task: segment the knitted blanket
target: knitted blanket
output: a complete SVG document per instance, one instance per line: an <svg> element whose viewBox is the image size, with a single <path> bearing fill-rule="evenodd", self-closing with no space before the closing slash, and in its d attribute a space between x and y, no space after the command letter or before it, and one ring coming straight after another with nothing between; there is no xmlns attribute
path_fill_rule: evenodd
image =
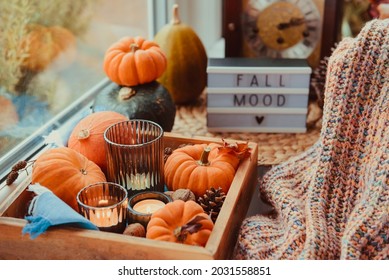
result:
<svg viewBox="0 0 389 280"><path fill-rule="evenodd" d="M272 217L257 215L245 219L241 227L234 255L234 259L389 259L389 253L389 71L389 20L374 20L367 23L356 38L343 39L329 58L326 80L323 124L319 140L307 151L300 155L272 168L264 177L259 187L261 195L273 205L277 214Z"/></svg>

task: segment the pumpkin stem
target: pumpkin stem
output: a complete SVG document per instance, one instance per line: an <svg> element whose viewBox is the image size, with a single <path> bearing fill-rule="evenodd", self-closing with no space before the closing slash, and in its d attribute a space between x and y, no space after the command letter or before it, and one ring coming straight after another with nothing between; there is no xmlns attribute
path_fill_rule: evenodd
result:
<svg viewBox="0 0 389 280"><path fill-rule="evenodd" d="M135 43L132 43L130 46L130 48L132 52L136 52L139 48L139 45Z"/></svg>
<svg viewBox="0 0 389 280"><path fill-rule="evenodd" d="M136 94L136 92L133 88L127 87L122 87L119 91L118 96L119 100L125 100L129 99Z"/></svg>
<svg viewBox="0 0 389 280"><path fill-rule="evenodd" d="M178 4L174 4L173 7L173 17L171 22L173 25L176 24L180 24L181 22L179 15L179 14L178 10L179 6Z"/></svg>
<svg viewBox="0 0 389 280"><path fill-rule="evenodd" d="M187 238L189 234L193 234L197 232L202 228L202 224L199 222L206 219L207 218L197 215L199 216L196 216L186 224L182 226L178 227L174 230L174 234L178 241L182 243L184 243Z"/></svg>
<svg viewBox="0 0 389 280"><path fill-rule="evenodd" d="M82 174L83 175L87 175L88 174L87 170L83 169L80 169L80 171Z"/></svg>
<svg viewBox="0 0 389 280"><path fill-rule="evenodd" d="M83 129L79 131L78 136L78 140L83 140L89 138L90 134L90 133L89 129Z"/></svg>
<svg viewBox="0 0 389 280"><path fill-rule="evenodd" d="M202 152L200 160L198 162L199 165L202 166L206 166L210 165L210 163L208 159L209 154L211 150L211 148L207 146L208 147L205 147L203 152Z"/></svg>
<svg viewBox="0 0 389 280"><path fill-rule="evenodd" d="M176 229L175 227L174 233L173 231L175 237L176 237L178 241L182 243L186 240L187 236L187 233L185 233L182 231L182 227L177 227Z"/></svg>

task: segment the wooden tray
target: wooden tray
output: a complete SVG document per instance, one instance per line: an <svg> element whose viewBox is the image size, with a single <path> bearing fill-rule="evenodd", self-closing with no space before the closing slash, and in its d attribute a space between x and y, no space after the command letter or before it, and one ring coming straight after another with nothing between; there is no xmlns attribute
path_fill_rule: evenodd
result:
<svg viewBox="0 0 389 280"><path fill-rule="evenodd" d="M153 240L112 233L80 229L63 226L50 228L47 232L33 240L27 235L22 235L22 229L27 222L23 219L26 212L26 206L32 197L26 190L31 178L27 177L16 184L0 189L0 259L73 259L77 260L84 259L229 259L234 248L239 228L247 212L257 180L257 164L258 148L256 143L249 142L249 146L252 150L251 158L241 162L235 176L211 235L205 247L200 247ZM190 143L195 144L200 143L221 142L221 139L204 137L185 138L179 135L171 133L164 133L164 145L174 148L184 143ZM224 139L230 142L236 140Z"/></svg>

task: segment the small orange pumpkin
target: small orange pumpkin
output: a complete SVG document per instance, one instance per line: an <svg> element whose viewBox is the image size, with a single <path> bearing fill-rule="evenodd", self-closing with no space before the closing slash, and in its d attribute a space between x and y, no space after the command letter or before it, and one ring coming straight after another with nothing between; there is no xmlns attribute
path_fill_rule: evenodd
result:
<svg viewBox="0 0 389 280"><path fill-rule="evenodd" d="M105 172L106 170L106 156L104 135L104 131L111 125L119 122L128 120L127 117L119 113L111 111L104 111L100 112L96 112L89 115L82 119L74 128L68 140L68 147L79 152L95 163Z"/></svg>
<svg viewBox="0 0 389 280"><path fill-rule="evenodd" d="M22 48L28 48L28 56L24 61L22 65L27 69L34 71L42 71L50 64L61 54L68 50L69 56L62 61L68 63L74 59L74 52L76 44L76 39L72 32L65 28L60 26L55 26L47 27L37 24L31 24L27 26L28 35L22 41Z"/></svg>
<svg viewBox="0 0 389 280"><path fill-rule="evenodd" d="M205 246L212 231L214 226L212 221L200 205L193 201L188 201L176 200L165 205L164 207L153 213L147 227L146 238L163 241L167 241L186 244L190 245Z"/></svg>
<svg viewBox="0 0 389 280"><path fill-rule="evenodd" d="M107 76L114 82L123 86L133 86L150 82L155 80L162 75L166 68L167 64L167 60L165 55L156 42L149 41L139 36L137 37L125 37L120 40L109 47L105 54L104 61L104 70Z"/></svg>
<svg viewBox="0 0 389 280"><path fill-rule="evenodd" d="M204 195L206 191L212 187L221 187L223 192L227 193L233 180L237 168L239 164L239 158L232 154L219 152L219 148L224 146L213 142L209 144L202 144L188 145L184 147L176 149L168 158L165 164L164 169L165 182L169 190L185 189L189 189L198 197Z"/></svg>
<svg viewBox="0 0 389 280"><path fill-rule="evenodd" d="M34 163L32 173L32 182L33 184L37 183L51 190L56 195L75 210L78 211L78 207L76 197L79 190L88 185L93 183L106 181L105 175L97 165L78 152L66 147L60 147L48 150L41 154Z"/></svg>

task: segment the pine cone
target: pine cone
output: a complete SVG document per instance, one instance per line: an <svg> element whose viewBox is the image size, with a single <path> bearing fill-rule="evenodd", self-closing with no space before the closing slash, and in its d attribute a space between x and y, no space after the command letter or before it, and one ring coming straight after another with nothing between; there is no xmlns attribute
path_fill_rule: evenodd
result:
<svg viewBox="0 0 389 280"><path fill-rule="evenodd" d="M27 161L23 160L18 162L12 167L12 171L18 171L25 168L27 165Z"/></svg>
<svg viewBox="0 0 389 280"><path fill-rule="evenodd" d="M6 185L10 186L8 185L10 185L18 178L19 174L17 171L11 171L8 175L6 181Z"/></svg>
<svg viewBox="0 0 389 280"><path fill-rule="evenodd" d="M166 162L166 161L171 154L172 154L173 150L171 147L165 147L164 152L164 162Z"/></svg>
<svg viewBox="0 0 389 280"><path fill-rule="evenodd" d="M210 216L213 222L215 222L218 216L225 199L226 195L222 190L222 188L215 189L214 187L211 187L203 196L198 198L198 202L202 207L206 213Z"/></svg>

